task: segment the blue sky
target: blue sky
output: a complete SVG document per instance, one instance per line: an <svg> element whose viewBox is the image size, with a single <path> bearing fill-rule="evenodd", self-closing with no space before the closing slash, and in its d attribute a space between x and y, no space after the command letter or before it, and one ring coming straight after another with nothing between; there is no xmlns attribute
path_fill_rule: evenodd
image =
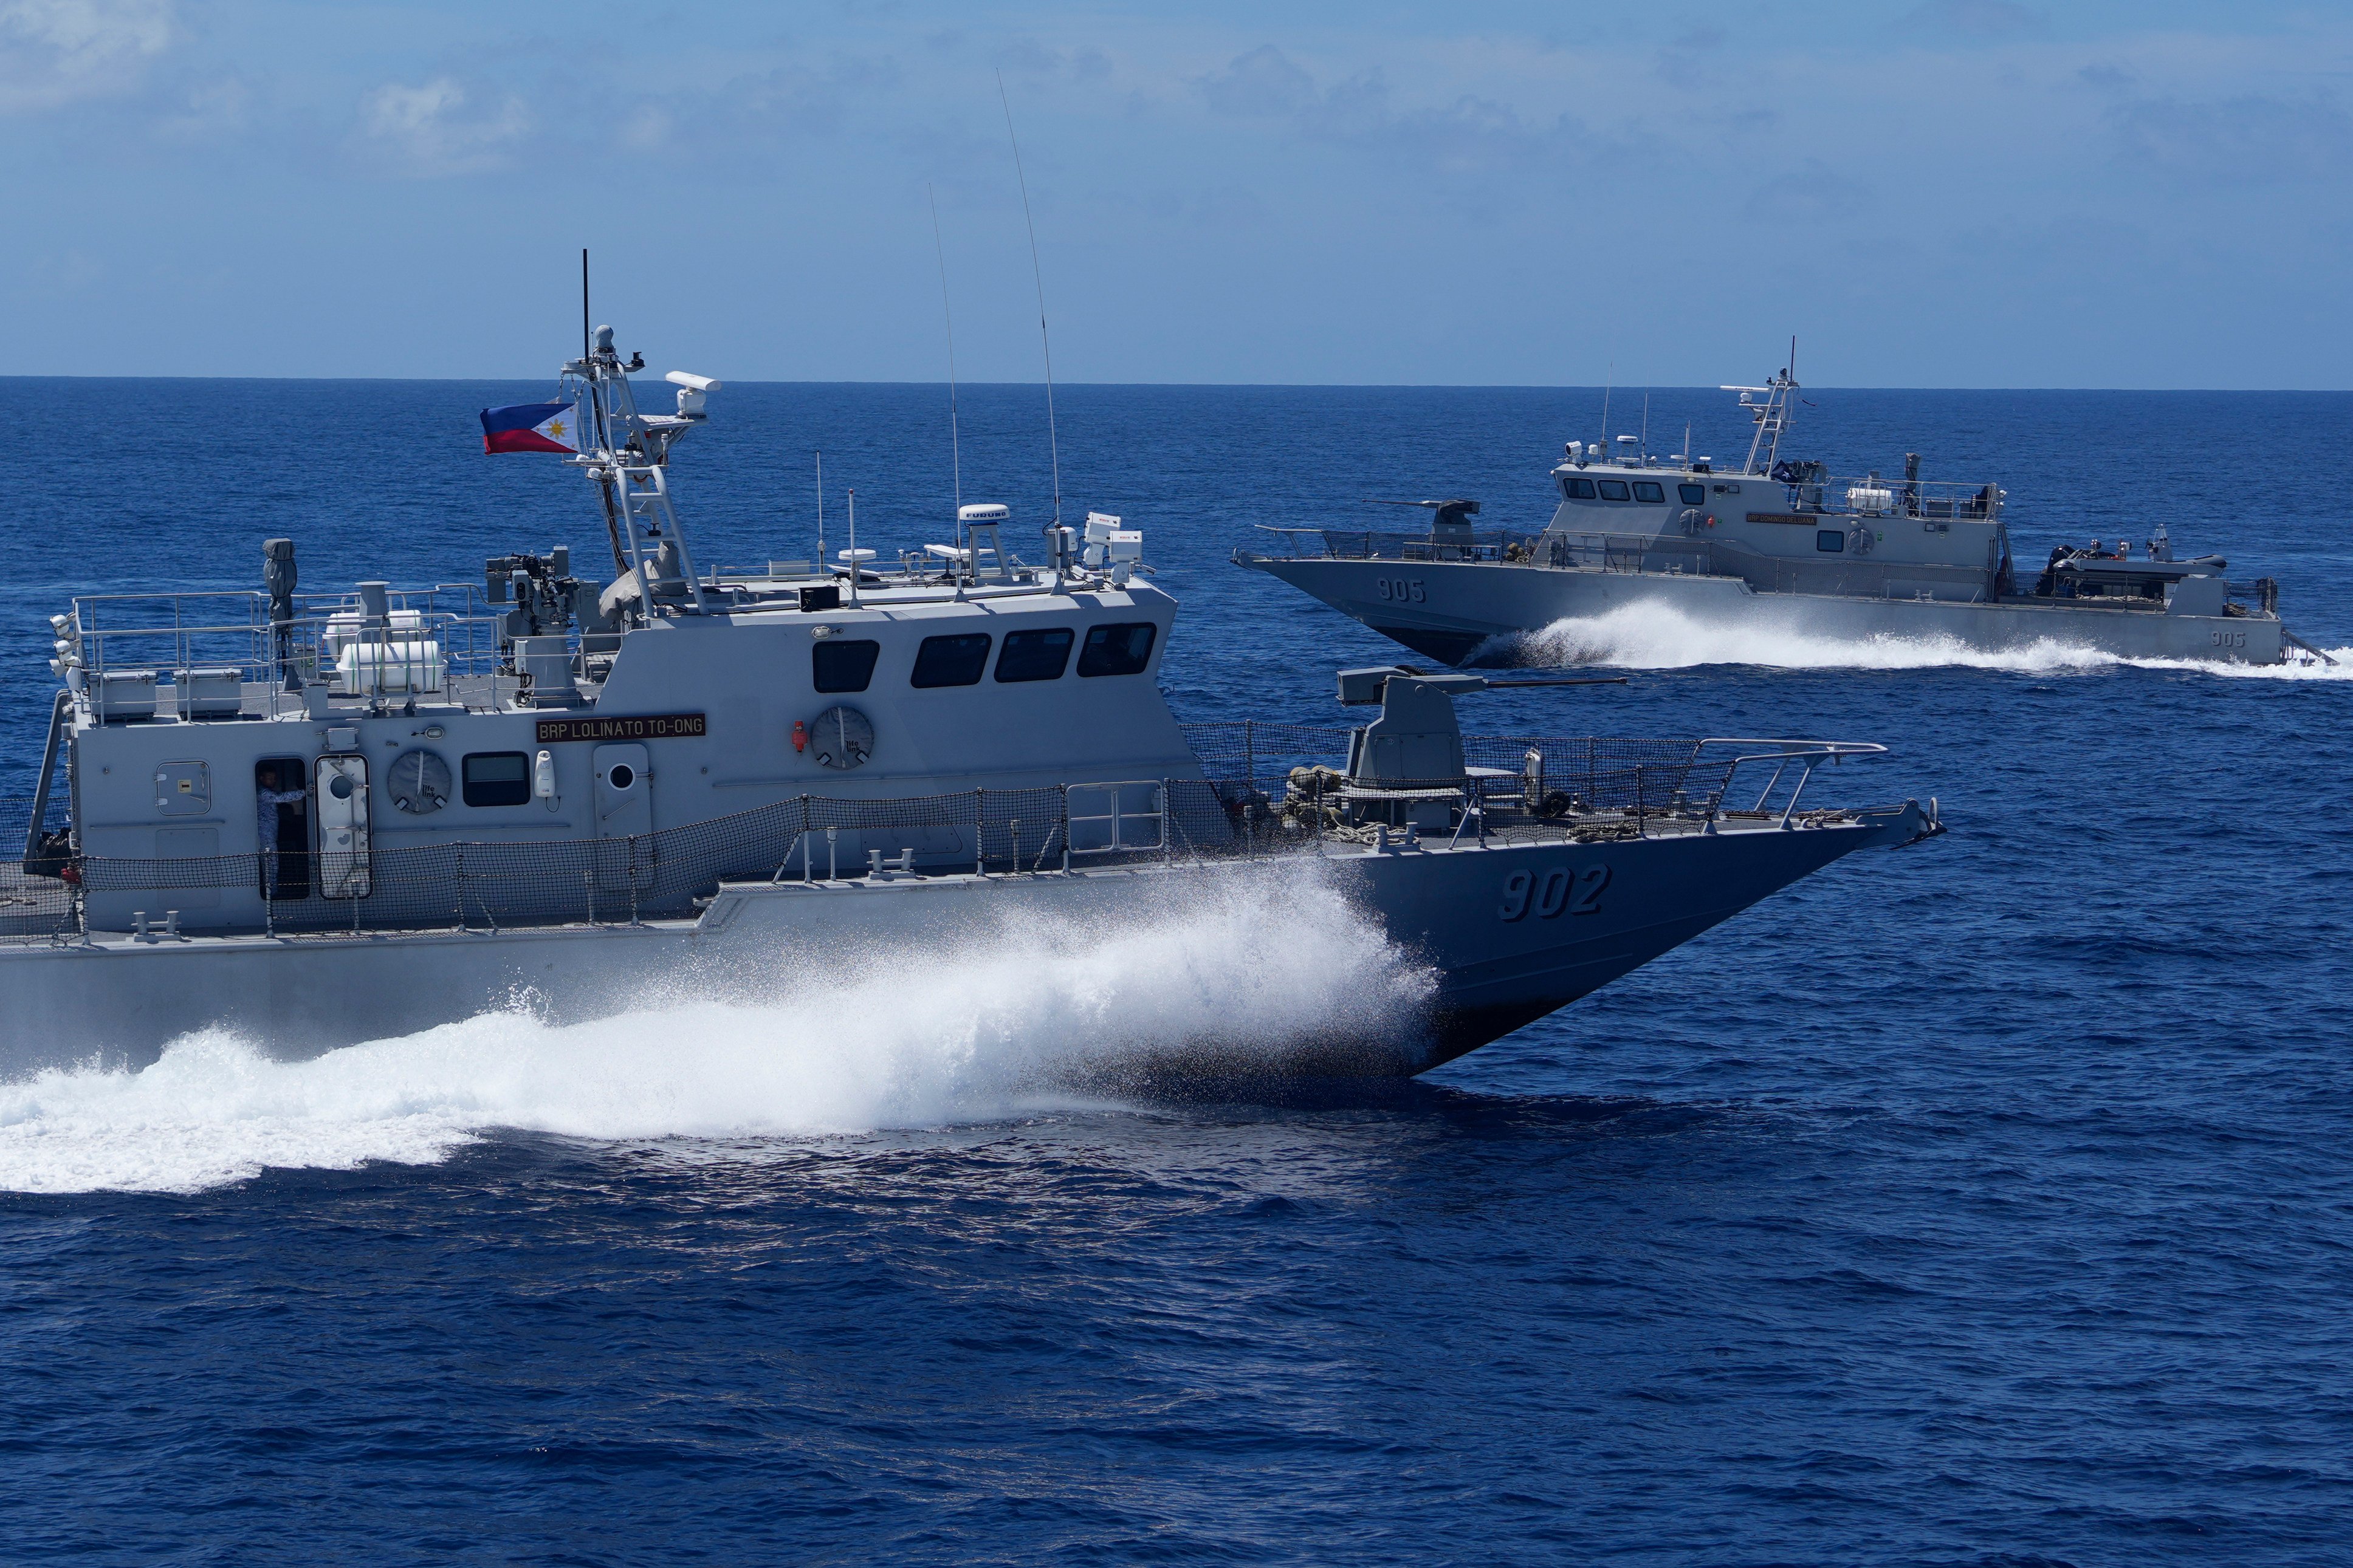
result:
<svg viewBox="0 0 2353 1568"><path fill-rule="evenodd" d="M1796 333L1801 380L1858 385L2348 388L2353 375L2353 7L2016 0L1741 4L295 4L230 0L0 0L0 111L10 216L0 240L17 374L478 376L542 374L576 337L576 249L596 251L599 314L658 362L753 379L939 380L945 357L927 186L936 192L964 375L1020 381L1038 373L1029 257L997 85L1001 71L1027 159L1060 376L1096 381L1594 384L1705 384L1764 374Z"/></svg>

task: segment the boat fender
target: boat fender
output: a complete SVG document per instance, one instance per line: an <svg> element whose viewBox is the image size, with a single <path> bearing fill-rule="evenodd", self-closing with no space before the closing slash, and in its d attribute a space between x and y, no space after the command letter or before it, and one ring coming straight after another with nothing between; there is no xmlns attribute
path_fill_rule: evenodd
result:
<svg viewBox="0 0 2353 1568"><path fill-rule="evenodd" d="M791 733L791 742L797 753L804 752L808 743L809 736L806 721L796 720Z"/></svg>

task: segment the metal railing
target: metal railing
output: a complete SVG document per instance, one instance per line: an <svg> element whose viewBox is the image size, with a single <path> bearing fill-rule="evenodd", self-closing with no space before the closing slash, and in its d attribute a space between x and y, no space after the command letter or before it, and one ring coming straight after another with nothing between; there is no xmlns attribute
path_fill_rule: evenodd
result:
<svg viewBox="0 0 2353 1568"><path fill-rule="evenodd" d="M1749 504L1747 510L1776 510L1843 517L1870 516L1903 516L1934 520L1989 521L2000 514L2000 488L1989 483L1907 479L1883 476L1834 476L1820 469L1820 465L1782 463L1772 476L1741 475L1733 477L1746 486L1778 485L1784 489L1782 509ZM1715 496L1711 489L1710 504L1727 508L1732 498Z"/></svg>
<svg viewBox="0 0 2353 1568"><path fill-rule="evenodd" d="M1717 821L1769 817L1788 826L1817 767L1885 753L1879 744L1792 739L1710 738L1696 740L1464 736L1465 774L1453 778L1384 779L1370 789L1335 763L1347 755L1350 730L1241 721L1184 726L1189 742L1250 847L1391 825L1443 802L1451 837L1473 830L1479 840L1712 831Z"/></svg>
<svg viewBox="0 0 2353 1568"><path fill-rule="evenodd" d="M1426 535L1368 531L1293 528L1261 524L1261 530L1285 536L1293 557L1419 563L1454 561L1526 565L1566 570L1737 575L1717 570L1712 542L1674 534L1657 535L1571 531L1523 532L1498 531L1476 534L1472 545L1439 544ZM1303 552L1301 541L1314 540L1317 548Z"/></svg>
<svg viewBox="0 0 2353 1568"><path fill-rule="evenodd" d="M60 942L88 932L93 904L102 930L179 932L196 923L266 931L278 936L613 923L689 917L725 881L807 882L882 872L1033 875L1075 865L1277 855L1372 842L1411 821L1455 844L1629 838L1717 830L1719 825L1796 822L1807 784L1820 765L1882 752L1879 745L1796 740L1465 737L1465 773L1451 779L1353 781L1343 768L1350 730L1250 722L1186 726L1205 777L1075 783L1056 787L860 800L805 795L728 816L633 837L556 843L459 843L367 850L364 878L334 878L335 854L307 849L174 859L82 856L62 842L33 861L0 864L0 939ZM25 827L30 803L0 801L0 830Z"/></svg>
<svg viewBox="0 0 2353 1568"><path fill-rule="evenodd" d="M1420 562L1447 561L1517 561L1539 536L1503 530L1472 531L1465 539L1440 542L1428 534L1374 530L1337 530L1259 524L1260 530L1285 537L1293 555L1307 553L1338 559L1381 559ZM1301 552L1300 540L1314 539L1320 547L1310 552Z"/></svg>
<svg viewBox="0 0 2353 1568"><path fill-rule="evenodd" d="M272 622L268 595L245 591L203 591L75 596L58 658L79 673L79 694L105 717L142 716L143 710L197 717L237 712L247 687L283 689L291 677L343 695L439 691L452 677L494 675L501 668L501 613L494 612L477 584L445 584L388 594L388 625L371 626L356 595L297 595L291 621Z"/></svg>
<svg viewBox="0 0 2353 1568"><path fill-rule="evenodd" d="M1126 781L1067 786L1064 790L1064 839L1068 854L1092 856L1167 850L1170 847L1167 781Z"/></svg>

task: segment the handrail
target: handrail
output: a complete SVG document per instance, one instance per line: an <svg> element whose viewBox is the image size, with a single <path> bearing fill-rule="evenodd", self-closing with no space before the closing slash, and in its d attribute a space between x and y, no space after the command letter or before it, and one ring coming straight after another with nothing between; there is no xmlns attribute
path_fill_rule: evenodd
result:
<svg viewBox="0 0 2353 1568"><path fill-rule="evenodd" d="M385 671L402 671L402 686L438 689L445 675L496 673L502 668L499 616L472 584L443 584L386 594L389 626L370 626L356 593L297 595L298 615L283 622L269 619L268 595L246 590L213 589L73 596L70 647L85 690L103 690L110 674L153 674L162 679L190 672L233 672L240 684L278 685L289 673L299 672L314 680L332 681L348 648L363 648L358 663L375 668L374 685L386 685ZM222 618L218 611L242 607L243 621ZM130 617L126 624L106 624L119 616Z"/></svg>
<svg viewBox="0 0 2353 1568"><path fill-rule="evenodd" d="M1449 780L1382 780L1387 788L1365 790L1326 762L1345 751L1345 729L1245 722L1187 726L1201 777L1085 781L1064 786L899 797L801 796L632 838L370 847L366 886L358 899L329 897L324 858L309 858L311 894L290 899L265 890L255 918L273 931L434 929L478 917L501 927L610 920L625 905L632 919L684 916L722 880L814 881L817 838L826 839L828 880L839 879L838 834L852 833L865 850L929 842L908 835L952 827L959 845L925 849L926 871L1031 874L1101 859L1245 857L1324 852L1331 838L1377 844L1377 824L1419 820L1434 842L1462 846L1716 832L1772 820L1796 827L1802 794L1818 766L1886 753L1879 743L1786 738L1713 737L1698 740L1465 736L1467 772ZM27 870L22 887L35 897L0 921L0 939L47 940L82 907L81 892L105 897L109 922L178 909L182 889L254 887L268 868L255 853L187 858L93 856L76 839L69 872ZM1769 769L1762 790L1734 806L1729 792L1757 766ZM9 830L26 801L0 802Z"/></svg>
<svg viewBox="0 0 2353 1568"><path fill-rule="evenodd" d="M1784 749L1778 752L1737 760L1757 760L1778 756L1794 756L1812 753L1840 757L1885 754L1890 748L1879 743L1795 739L1745 737L1708 737L1696 742L1702 748L1720 745L1741 746L1771 746Z"/></svg>

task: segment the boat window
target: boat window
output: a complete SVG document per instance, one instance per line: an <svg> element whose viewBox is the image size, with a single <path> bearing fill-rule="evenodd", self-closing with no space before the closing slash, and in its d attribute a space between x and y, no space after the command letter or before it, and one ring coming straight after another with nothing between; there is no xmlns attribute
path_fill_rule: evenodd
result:
<svg viewBox="0 0 2353 1568"><path fill-rule="evenodd" d="M1706 500L1706 487L1702 484L1692 483L1678 485L1679 495L1683 504L1695 506L1704 504Z"/></svg>
<svg viewBox="0 0 2353 1568"><path fill-rule="evenodd" d="M1825 552L1839 552L1844 551L1846 535L1841 530L1819 530L1817 533L1817 550Z"/></svg>
<svg viewBox="0 0 2353 1568"><path fill-rule="evenodd" d="M531 797L529 759L524 752L469 753L462 758L462 797L467 806L507 806L527 804Z"/></svg>
<svg viewBox="0 0 2353 1568"><path fill-rule="evenodd" d="M1054 628L1008 632L997 663L995 678L999 683L1054 680L1063 676L1075 636L1070 628Z"/></svg>
<svg viewBox="0 0 2353 1568"><path fill-rule="evenodd" d="M1663 490L1661 483L1650 481L1636 481L1633 485L1634 499L1638 501L1659 503L1663 500Z"/></svg>
<svg viewBox="0 0 2353 1568"><path fill-rule="evenodd" d="M869 640L826 640L812 644L812 673L814 689L820 693L865 691L868 688L880 653L880 642Z"/></svg>
<svg viewBox="0 0 2353 1568"><path fill-rule="evenodd" d="M1599 482L1599 489L1601 499L1621 501L1629 500L1628 485L1625 481L1606 479Z"/></svg>
<svg viewBox="0 0 2353 1568"><path fill-rule="evenodd" d="M1564 480L1565 494L1567 498L1590 500L1595 498L1596 493L1594 482L1588 479L1571 477Z"/></svg>
<svg viewBox="0 0 2353 1568"><path fill-rule="evenodd" d="M959 687L978 684L986 668L992 638L987 633L929 637L922 641L909 683L915 688Z"/></svg>
<svg viewBox="0 0 2353 1568"><path fill-rule="evenodd" d="M1157 627L1151 623L1098 625L1088 631L1077 671L1082 677L1140 674L1149 663Z"/></svg>

